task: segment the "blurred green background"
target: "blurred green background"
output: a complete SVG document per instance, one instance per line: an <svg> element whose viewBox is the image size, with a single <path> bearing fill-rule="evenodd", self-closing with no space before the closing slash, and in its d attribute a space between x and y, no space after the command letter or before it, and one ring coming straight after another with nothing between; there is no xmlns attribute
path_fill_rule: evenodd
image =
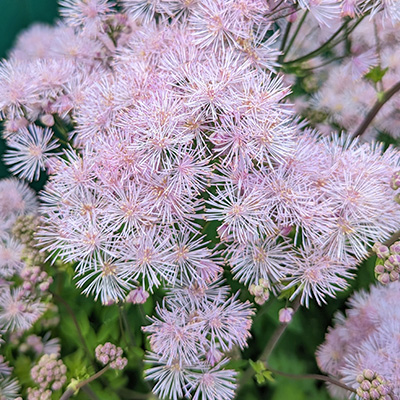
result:
<svg viewBox="0 0 400 400"><path fill-rule="evenodd" d="M43 22L52 23L55 19L57 14L58 8L57 0L0 0L0 16L1 20L0 27L0 57L2 58L6 57L8 51L13 44L17 34L22 30L30 25L34 22Z"/></svg>
<svg viewBox="0 0 400 400"><path fill-rule="evenodd" d="M38 22L53 23L57 17L58 9L58 4L57 0L0 0L0 58L6 58L9 51L12 47L18 34L33 23ZM10 175L0 157L0 178ZM0 138L0 154L4 154L4 141Z"/></svg>

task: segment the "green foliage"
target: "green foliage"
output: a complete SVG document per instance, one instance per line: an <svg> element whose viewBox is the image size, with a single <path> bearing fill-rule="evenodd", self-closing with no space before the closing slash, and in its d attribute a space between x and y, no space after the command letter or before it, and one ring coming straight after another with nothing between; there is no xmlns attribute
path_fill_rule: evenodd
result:
<svg viewBox="0 0 400 400"><path fill-rule="evenodd" d="M275 382L275 380L272 374L272 372L267 369L264 363L260 360L259 360L255 362L251 360L248 361L255 372L255 376L257 383L257 384L261 385L266 383L269 382Z"/></svg>
<svg viewBox="0 0 400 400"><path fill-rule="evenodd" d="M381 82L383 78L386 73L389 69L388 67L382 69L382 67L381 66L378 66L371 68L367 74L365 74L365 78L375 83Z"/></svg>

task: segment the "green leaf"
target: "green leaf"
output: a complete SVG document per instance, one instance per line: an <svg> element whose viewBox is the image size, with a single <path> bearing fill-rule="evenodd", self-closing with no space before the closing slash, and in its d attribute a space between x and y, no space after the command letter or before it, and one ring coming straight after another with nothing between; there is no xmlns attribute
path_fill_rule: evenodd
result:
<svg viewBox="0 0 400 400"><path fill-rule="evenodd" d="M285 299L289 299L294 293L298 287L298 285L297 285L290 287L289 289L285 289L283 290L282 291L278 297L279 300Z"/></svg>
<svg viewBox="0 0 400 400"><path fill-rule="evenodd" d="M257 374L255 375L256 379L258 385L263 385L266 381L266 379L263 374Z"/></svg>
<svg viewBox="0 0 400 400"><path fill-rule="evenodd" d="M383 69L379 66L377 66L373 68L369 70L369 71L366 75L365 73L365 78L375 83L376 83L382 80L382 79L388 70L389 69L388 67Z"/></svg>
<svg viewBox="0 0 400 400"><path fill-rule="evenodd" d="M261 360L259 360L255 362L251 360L249 360L250 365L257 374L262 374L266 369L266 368L264 364Z"/></svg>
<svg viewBox="0 0 400 400"><path fill-rule="evenodd" d="M268 380L270 382L275 382L275 380L273 376L271 371L267 370L266 370L262 373L266 380Z"/></svg>

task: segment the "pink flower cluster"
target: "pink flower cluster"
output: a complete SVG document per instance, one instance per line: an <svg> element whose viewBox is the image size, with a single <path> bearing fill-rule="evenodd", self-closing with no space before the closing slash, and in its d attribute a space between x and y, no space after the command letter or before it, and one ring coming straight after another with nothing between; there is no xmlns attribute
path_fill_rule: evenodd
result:
<svg viewBox="0 0 400 400"><path fill-rule="evenodd" d="M44 168L51 175L40 200L44 223L39 235L41 244L52 258L74 263L78 288L107 305L120 301L142 303L158 287L168 288L170 293L147 328L152 349L148 360L157 365L148 370L148 377L156 380L155 393L163 398L189 396L218 400L234 398L235 372L227 368L224 354L235 346L243 348L249 335L252 311L249 304L227 296L228 290L220 283L224 267L230 267L233 277L248 287L259 304L287 289L307 307L312 298L320 305L346 287L356 265L368 255L371 244L387 239L400 226L400 210L389 185L394 172L399 171L399 152L345 138L345 134L322 137L297 118L293 106L284 101L291 90L277 71L281 45L277 27L295 22L297 11L323 28L336 23L341 17L376 12L395 23L399 18L397 4L384 0L307 1L241 0L168 1L120 0L119 5L109 0L61 0L61 22L55 27L37 26L22 34L9 60L0 64L0 109L5 122L9 151L4 159L14 173L29 180L37 179ZM0 304L14 304L13 310L19 310L25 300L20 292L6 289L0 292ZM363 75L376 61L367 44L362 49L367 55L352 62ZM100 362L110 361L111 352L120 358L114 345L107 344L97 349ZM23 329L22 319L8 313L9 323L4 323L5 313L0 307L0 324ZM4 261L4 276L22 268L17 258ZM338 96L324 95L324 87L314 103L323 108L322 100L336 101ZM285 324L291 319L290 307L279 316ZM342 101L342 112L356 113ZM366 90L359 95L367 102L371 93ZM17 254L21 249L12 241L8 244ZM354 119L339 116L337 120L354 123ZM387 35L383 25L378 25L379 34ZM48 279L28 271L36 280Z"/></svg>
<svg viewBox="0 0 400 400"><path fill-rule="evenodd" d="M322 371L341 379L344 383L358 391L361 399L367 398L376 399L394 399L400 397L400 376L399 363L400 345L397 339L400 325L400 316L398 304L400 297L400 282L393 282L386 285L373 286L369 293L362 291L355 294L349 301L350 307L345 315L337 314L335 327L330 329L323 345L317 350L317 361ZM331 385L331 393L339 398L346 398L349 393L342 389ZM361 397L361 391L370 393L371 397ZM378 397L375 396L376 390L380 393ZM365 379L371 383L363 383ZM363 375L364 379L359 378ZM384 397L389 395L393 397Z"/></svg>
<svg viewBox="0 0 400 400"><path fill-rule="evenodd" d="M26 246L18 240L13 231L18 219L28 214L35 213L37 208L35 194L27 185L14 179L0 180L0 219L2 224L0 236L0 329L22 331L29 329L45 311L46 307L41 298L45 295L52 278L48 276L46 272L40 271L40 267L33 267L26 265L23 255Z"/></svg>
<svg viewBox="0 0 400 400"><path fill-rule="evenodd" d="M196 283L188 287L177 287L168 294L162 307L158 306L157 311L158 317L150 317L152 324L142 329L150 334L150 343L152 352L147 355L147 360L155 365L146 371L147 377L156 381L153 392L162 398L170 398L174 400L183 396L196 399L203 398L210 400L233 399L235 392L235 381L236 371L224 368L229 360L223 356L235 346L244 348L250 335L251 319L253 312L248 302L242 303L235 297L227 298L228 287L215 284L207 288L203 288Z"/></svg>
<svg viewBox="0 0 400 400"><path fill-rule="evenodd" d="M80 146L80 155L69 149L63 157L51 163L52 177L42 198L46 224L40 237L46 249L67 262L76 261L78 284L85 294L93 294L104 303L126 299L127 292L138 286L151 292L159 285L196 282L206 285L218 278L223 262L220 251L212 248L204 236L201 220L216 221L219 238L225 245L224 255L237 279L249 286L263 279L275 294L282 289L282 283L296 288L294 296L300 293L304 304L312 297L319 303L347 285L346 281L355 265L367 255L370 243L385 238L398 228L399 209L389 194L388 179L397 167L398 155L392 148L384 154L379 146L363 145L335 137L331 140L320 140L314 131L301 132L291 107L281 101L289 92L279 77L273 77L266 69L273 70L273 63L261 66L240 47L243 39L257 51L268 45L247 34L249 26L268 35L272 25L260 17L261 10L245 13L242 8L224 6L217 1L208 1L206 5L190 7L172 23L161 18L158 23L151 22L132 31L130 40L119 48L108 69L101 74L92 73L93 83L85 85L80 103L69 114L75 124L75 143ZM212 35L199 19L218 15L232 22ZM151 7L140 12L152 14Z"/></svg>

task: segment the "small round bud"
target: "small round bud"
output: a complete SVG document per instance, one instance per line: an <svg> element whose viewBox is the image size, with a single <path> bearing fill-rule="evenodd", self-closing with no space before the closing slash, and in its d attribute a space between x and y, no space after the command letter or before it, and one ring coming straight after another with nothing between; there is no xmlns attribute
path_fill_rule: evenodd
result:
<svg viewBox="0 0 400 400"><path fill-rule="evenodd" d="M384 265L380 264L379 264L375 266L375 273L377 274L381 274L385 272L385 268Z"/></svg>
<svg viewBox="0 0 400 400"><path fill-rule="evenodd" d="M291 321L293 314L293 309L291 308L281 308L283 309L279 310L279 321L282 323L288 323Z"/></svg>
<svg viewBox="0 0 400 400"><path fill-rule="evenodd" d="M371 399L375 399L378 400L380 397L380 395L378 391L374 388L372 388L369 392L370 397Z"/></svg>
<svg viewBox="0 0 400 400"><path fill-rule="evenodd" d="M356 381L361 384L364 380L364 376L362 374L358 374L360 375L357 375Z"/></svg>
<svg viewBox="0 0 400 400"><path fill-rule="evenodd" d="M360 386L364 391L368 391L371 387L371 382L368 380L363 380L365 381L361 382Z"/></svg>
<svg viewBox="0 0 400 400"><path fill-rule="evenodd" d="M375 375L375 374L372 370L368 369L365 369L363 372L363 374L365 378L366 379L372 381L374 379Z"/></svg>
<svg viewBox="0 0 400 400"><path fill-rule="evenodd" d="M130 292L129 293L126 298L126 302L129 302L135 304L144 304L148 298L150 294L141 287L135 289Z"/></svg>
<svg viewBox="0 0 400 400"><path fill-rule="evenodd" d="M385 270L389 272L393 270L395 268L394 264L390 263L392 262L388 260L386 260L384 264Z"/></svg>
<svg viewBox="0 0 400 400"><path fill-rule="evenodd" d="M399 280L399 273L395 271L391 271L389 275L390 277L390 281L394 282Z"/></svg>
<svg viewBox="0 0 400 400"><path fill-rule="evenodd" d="M256 304L261 305L263 305L266 301L263 296L256 296L254 300Z"/></svg>
<svg viewBox="0 0 400 400"><path fill-rule="evenodd" d="M381 275L377 278L379 282L381 282L383 284L388 284L390 281L390 277L388 273L385 273Z"/></svg>
<svg viewBox="0 0 400 400"><path fill-rule="evenodd" d="M259 297L263 296L264 292L264 288L262 286L258 285L256 287L255 285L253 292L254 292L254 296Z"/></svg>
<svg viewBox="0 0 400 400"><path fill-rule="evenodd" d="M396 190L400 188L400 171L397 171L392 175L390 183L390 187L394 190Z"/></svg>
<svg viewBox="0 0 400 400"><path fill-rule="evenodd" d="M45 126L49 127L53 126L55 122L54 119L53 115L49 114L45 114L41 116L40 120Z"/></svg>
<svg viewBox="0 0 400 400"><path fill-rule="evenodd" d="M393 254L400 254L400 241L395 242L391 247L390 245L390 252Z"/></svg>
<svg viewBox="0 0 400 400"><path fill-rule="evenodd" d="M270 286L268 281L262 278L260 278L259 281L259 286L263 287L265 289L269 289Z"/></svg>
<svg viewBox="0 0 400 400"><path fill-rule="evenodd" d="M389 248L386 246L378 242L379 243L375 243L372 249L376 254L378 258L384 259L388 257L389 257L390 253Z"/></svg>

